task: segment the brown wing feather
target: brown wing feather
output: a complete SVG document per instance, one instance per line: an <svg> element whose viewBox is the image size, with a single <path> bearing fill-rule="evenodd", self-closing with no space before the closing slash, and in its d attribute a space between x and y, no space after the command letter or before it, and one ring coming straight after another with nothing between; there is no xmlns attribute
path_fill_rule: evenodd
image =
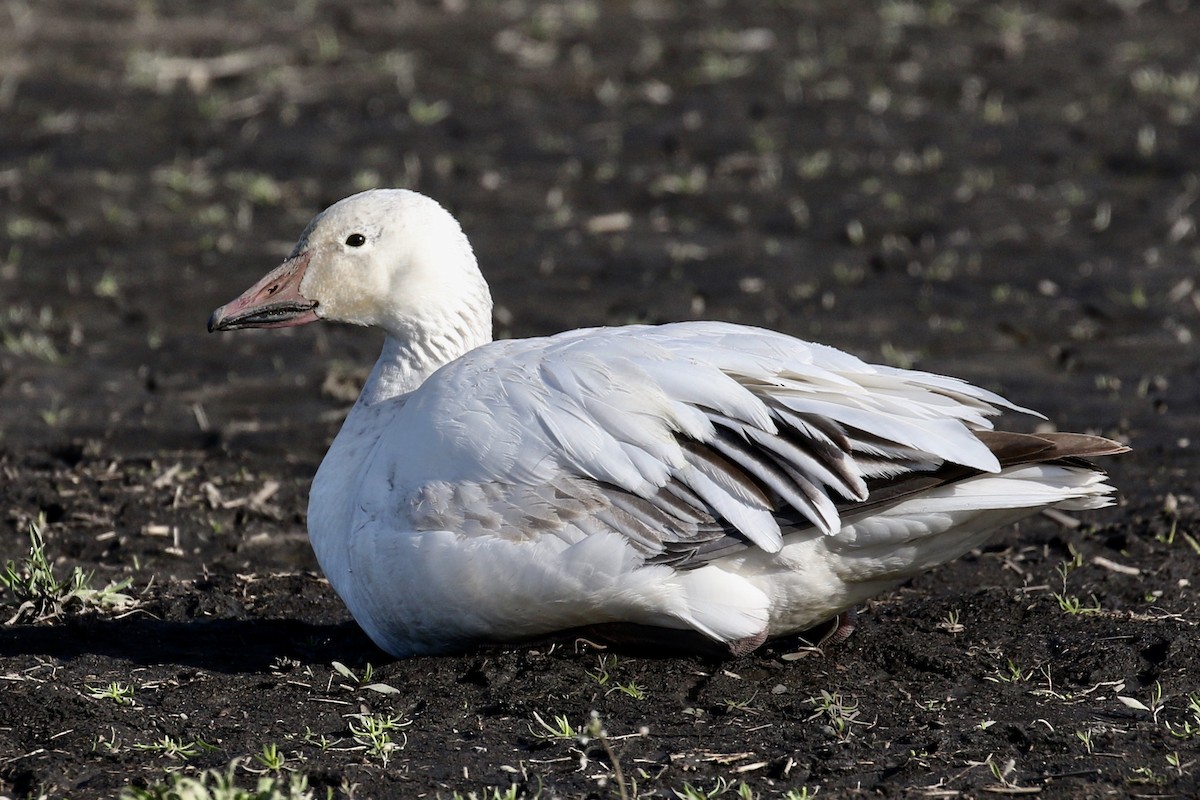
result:
<svg viewBox="0 0 1200 800"><path fill-rule="evenodd" d="M974 434L995 454L1003 467L1013 466L1026 463L1044 462L1070 458L1088 458L1119 454L1129 451L1128 447L1117 442L1100 436L1076 433L1049 433L1029 434L1000 431L978 431Z"/></svg>
<svg viewBox="0 0 1200 800"><path fill-rule="evenodd" d="M976 431L975 435L995 454L1003 468L1035 463L1067 463L1088 465L1085 459L1128 452L1130 448L1118 442L1099 436L1075 433L1048 433L1030 434L1000 431ZM936 471L924 473L912 473L889 479L879 479L870 482L870 499L863 503L842 505L838 508L844 516L871 512L896 503L908 497L979 474L976 470L948 463Z"/></svg>

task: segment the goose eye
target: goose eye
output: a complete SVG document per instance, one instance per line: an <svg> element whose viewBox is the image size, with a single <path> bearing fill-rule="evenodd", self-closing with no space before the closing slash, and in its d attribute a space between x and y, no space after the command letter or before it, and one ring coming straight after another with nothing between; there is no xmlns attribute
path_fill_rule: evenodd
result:
<svg viewBox="0 0 1200 800"><path fill-rule="evenodd" d="M348 236L345 242L346 245L352 247L361 247L366 241L366 237L359 233L355 233Z"/></svg>

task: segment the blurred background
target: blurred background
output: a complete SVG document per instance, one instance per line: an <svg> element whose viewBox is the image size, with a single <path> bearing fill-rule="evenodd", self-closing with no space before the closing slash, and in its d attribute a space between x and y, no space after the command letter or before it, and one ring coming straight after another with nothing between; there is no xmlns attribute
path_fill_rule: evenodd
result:
<svg viewBox="0 0 1200 800"><path fill-rule="evenodd" d="M1085 2L770 2L442 0L268 3L4 0L0 19L0 450L35 445L150 453L164 449L224 448L315 464L379 347L376 334L331 326L210 337L205 317L279 262L312 214L347 194L377 186L406 186L434 196L460 217L496 294L498 336L523 336L588 325L710 317L762 325L847 348L868 359L963 375L1047 412L1064 426L1129 436L1172 450L1196 420L1197 361L1192 341L1200 312L1196 202L1200 189L1200 9L1189 0Z"/></svg>

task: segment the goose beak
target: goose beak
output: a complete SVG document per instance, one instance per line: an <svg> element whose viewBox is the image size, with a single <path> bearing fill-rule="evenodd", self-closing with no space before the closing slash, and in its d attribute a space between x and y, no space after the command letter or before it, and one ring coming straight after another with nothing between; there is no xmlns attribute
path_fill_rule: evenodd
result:
<svg viewBox="0 0 1200 800"><path fill-rule="evenodd" d="M209 332L247 328L269 328L302 325L321 319L316 313L317 303L302 296L299 287L312 256L312 251L306 251L288 259L236 299L216 309L209 318L207 327Z"/></svg>

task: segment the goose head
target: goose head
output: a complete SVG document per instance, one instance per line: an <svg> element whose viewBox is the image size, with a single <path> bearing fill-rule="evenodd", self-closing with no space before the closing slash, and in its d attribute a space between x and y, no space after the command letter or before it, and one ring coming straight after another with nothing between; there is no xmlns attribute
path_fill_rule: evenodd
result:
<svg viewBox="0 0 1200 800"><path fill-rule="evenodd" d="M491 340L491 298L468 241L453 216L432 199L410 190L382 189L359 193L335 203L310 221L287 260L235 299L215 310L208 321L208 331L295 326L325 320L382 328L395 340L417 344L450 335L463 351Z"/></svg>

